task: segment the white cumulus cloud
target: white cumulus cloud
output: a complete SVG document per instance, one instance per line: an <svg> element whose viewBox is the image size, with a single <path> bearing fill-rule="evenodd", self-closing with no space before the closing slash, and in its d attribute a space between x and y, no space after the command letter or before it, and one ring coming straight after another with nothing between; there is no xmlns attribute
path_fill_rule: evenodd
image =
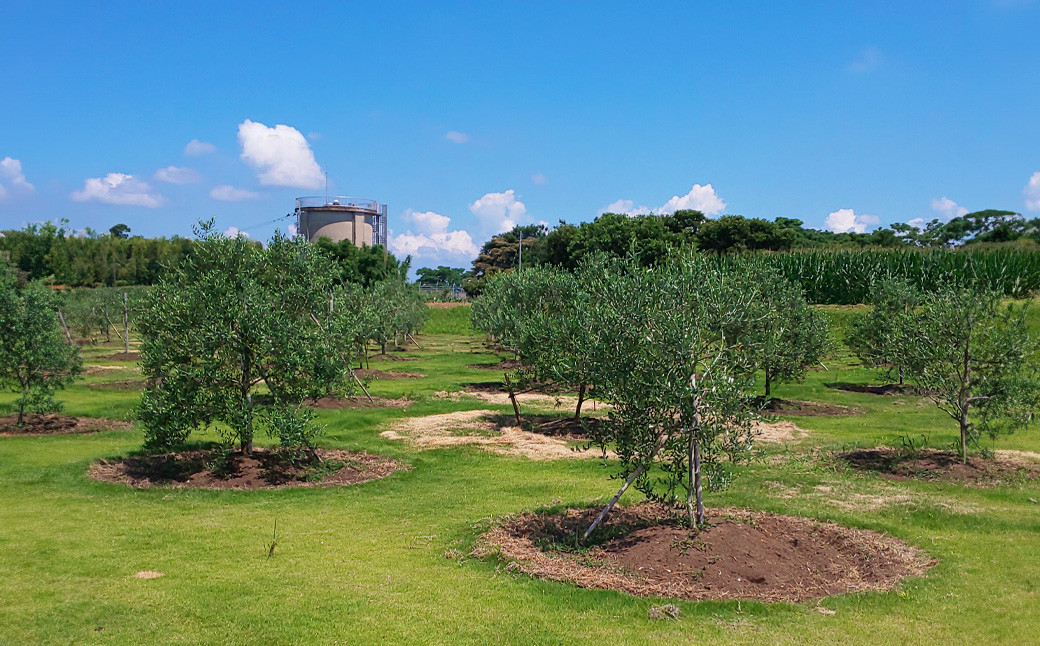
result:
<svg viewBox="0 0 1040 646"><path fill-rule="evenodd" d="M462 144L467 143L470 139L470 135L457 131L452 130L447 132L444 136L445 140L458 144Z"/></svg>
<svg viewBox="0 0 1040 646"><path fill-rule="evenodd" d="M425 212L411 212L406 217L414 227L414 233L411 228L405 233L390 238L389 247L397 255L410 255L428 258L443 259L451 257L448 262L456 261L460 259L472 259L479 251L470 234L464 230L449 231L451 221L449 217L430 211Z"/></svg>
<svg viewBox="0 0 1040 646"><path fill-rule="evenodd" d="M27 181L22 169L21 161L8 156L0 161L0 200L15 192L26 193L33 193L35 190L34 186Z"/></svg>
<svg viewBox="0 0 1040 646"><path fill-rule="evenodd" d="M661 214L671 214L678 210L691 209L700 211L706 215L714 215L724 210L727 205L716 193L711 184L702 185L694 184L689 192L683 196L672 196L657 212Z"/></svg>
<svg viewBox="0 0 1040 646"><path fill-rule="evenodd" d="M1036 172L1031 177L1023 192L1026 208L1031 211L1040 211L1040 172Z"/></svg>
<svg viewBox="0 0 1040 646"><path fill-rule="evenodd" d="M509 189L504 192L494 192L486 194L469 205L469 209L478 219L483 227L495 234L503 233L512 229L522 220L527 218L527 212L525 204L519 200L513 189Z"/></svg>
<svg viewBox="0 0 1040 646"><path fill-rule="evenodd" d="M869 227L873 227L879 223L879 219L876 215L862 214L856 214L853 209L840 209L829 214L825 221L825 228L836 233L845 233L849 232L860 233L865 233Z"/></svg>
<svg viewBox="0 0 1040 646"><path fill-rule="evenodd" d="M244 189L237 188L230 185L220 185L213 188L209 193L210 197L216 200L228 202L237 202L255 199L259 197L258 193Z"/></svg>
<svg viewBox="0 0 1040 646"><path fill-rule="evenodd" d="M231 226L224 232L223 236L230 238L235 238L239 237L250 238L249 234L233 226Z"/></svg>
<svg viewBox="0 0 1040 646"><path fill-rule="evenodd" d="M89 178L85 180L83 189L74 192L69 196L72 200L81 202L94 201L116 205L128 205L154 208L160 206L164 201L162 196L153 192L149 184L129 174L117 173L110 173L102 178Z"/></svg>
<svg viewBox="0 0 1040 646"><path fill-rule="evenodd" d="M202 180L197 171L189 168L179 167L173 165L157 170L154 175L154 179L167 183L178 184L188 184L200 182Z"/></svg>
<svg viewBox="0 0 1040 646"><path fill-rule="evenodd" d="M620 199L612 203L599 212L604 213L618 213L633 216L654 213L664 215L668 215L680 210L692 209L700 211L706 215L714 215L720 213L726 208L727 204L716 192L711 184L702 185L694 184L689 192L682 196L674 195L656 210L643 205L636 206L634 200Z"/></svg>
<svg viewBox="0 0 1040 646"><path fill-rule="evenodd" d="M184 147L184 155L197 156L213 153L217 148L211 143L201 141L197 139L193 139Z"/></svg>
<svg viewBox="0 0 1040 646"><path fill-rule="evenodd" d="M281 124L271 127L247 119L238 127L238 140L242 148L241 159L257 170L260 183L266 186L279 186L314 189L323 185L324 178L306 138L295 128Z"/></svg>
<svg viewBox="0 0 1040 646"><path fill-rule="evenodd" d="M932 200L930 204L931 208L948 220L965 215L970 211L966 208L961 206L944 195L942 198Z"/></svg>

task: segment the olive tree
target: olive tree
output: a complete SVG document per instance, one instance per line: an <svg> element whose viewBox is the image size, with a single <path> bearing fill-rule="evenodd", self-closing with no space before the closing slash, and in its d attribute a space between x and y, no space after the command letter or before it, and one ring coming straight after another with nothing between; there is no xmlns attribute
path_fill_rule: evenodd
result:
<svg viewBox="0 0 1040 646"><path fill-rule="evenodd" d="M869 294L870 312L853 316L850 322L850 331L845 341L865 366L875 369L885 379L897 378L900 385L904 383L907 368L903 336L908 323L921 303L924 294L915 286L902 278L891 278L874 282L871 286Z"/></svg>
<svg viewBox="0 0 1040 646"><path fill-rule="evenodd" d="M761 351L761 340L752 331L759 315L754 305L762 296L757 285L744 274L732 275L693 255L647 270L631 264L605 263L589 272L591 296L603 305L595 311L593 325L600 330L597 386L612 405L606 431L598 442L612 444L621 461L624 484L586 533L587 537L632 483L650 498L673 504L684 504L690 524L704 523L703 481L713 488L723 488L730 479L724 459L738 460L750 450L757 409L754 400L756 358ZM659 468L657 477L650 476L655 463Z"/></svg>
<svg viewBox="0 0 1040 646"><path fill-rule="evenodd" d="M55 392L74 381L82 366L77 348L68 343L57 316L58 296L51 290L35 282L18 289L12 272L0 264L0 386L20 393L15 402L17 409L17 426L23 425L25 412L47 412L60 410L61 406L54 398Z"/></svg>
<svg viewBox="0 0 1040 646"><path fill-rule="evenodd" d="M938 406L959 424L959 450L962 461L967 462L969 445L977 445L982 433L994 438L1026 426L1040 410L1040 364L1037 341L1028 332L1025 307L1003 304L999 293L974 284L947 285L921 297L921 305L899 322L901 326L897 336L908 374L914 382L924 389Z"/></svg>
<svg viewBox="0 0 1040 646"><path fill-rule="evenodd" d="M343 385L355 347L334 334L344 323L332 325L336 310L332 298L334 268L330 258L318 248L302 240L276 236L265 249L243 237L226 238L215 231L211 220L195 230L200 239L193 252L179 266L166 271L147 299L144 315L140 317L142 369L152 385L143 394L138 413L146 428L146 446L154 450L167 449L182 443L192 431L213 424L229 443L237 441L243 452L251 453L256 429L261 426L287 446L309 446L314 432L308 424L312 413L300 406L305 399L320 397ZM262 401L254 397L264 391Z"/></svg>
<svg viewBox="0 0 1040 646"><path fill-rule="evenodd" d="M807 303L802 288L783 277L774 268L762 266L752 269L751 275L761 294L757 307L759 313L752 328L753 332L758 338L762 351L759 361L760 368L764 373L764 395L766 403L770 401L772 384L777 382L802 381L808 368L819 364L830 347L828 324L825 316Z"/></svg>

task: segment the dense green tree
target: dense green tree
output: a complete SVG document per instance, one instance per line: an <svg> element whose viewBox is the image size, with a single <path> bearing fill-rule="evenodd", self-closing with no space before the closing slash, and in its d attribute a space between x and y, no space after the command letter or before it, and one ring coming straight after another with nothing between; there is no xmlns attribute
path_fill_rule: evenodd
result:
<svg viewBox="0 0 1040 646"><path fill-rule="evenodd" d="M15 402L17 409L17 425L22 426L26 412L46 412L60 410L60 403L54 399L55 392L74 381L80 370L81 363L77 349L68 343L57 317L58 296L53 292L36 281L18 290L15 275L0 262L0 386L20 393Z"/></svg>
<svg viewBox="0 0 1040 646"><path fill-rule="evenodd" d="M416 270L417 283L422 286L428 286L432 287L461 285L468 272L462 268L454 268L441 265L435 269L424 267Z"/></svg>
<svg viewBox="0 0 1040 646"><path fill-rule="evenodd" d="M904 383L907 368L904 335L916 309L920 304L924 293L905 279L896 278L877 281L872 285L869 298L871 309L865 314L854 315L850 321L846 343L865 365L876 370L887 379L897 378L900 385Z"/></svg>
<svg viewBox="0 0 1040 646"><path fill-rule="evenodd" d="M193 430L213 424L229 443L237 440L243 452L251 452L256 429L261 426L287 446L310 445L313 430L307 423L312 413L300 407L304 399L323 396L343 385L355 347L333 335L334 302L330 304L336 273L334 262L317 245L276 235L265 249L243 237L227 238L214 231L212 221L199 226L194 253L164 274L147 299L146 314L140 318L142 369L152 385L143 394L138 413L146 428L146 446L154 450L171 448L183 442ZM267 404L254 399L261 385L269 392Z"/></svg>
<svg viewBox="0 0 1040 646"><path fill-rule="evenodd" d="M776 383L802 380L810 367L819 365L830 347L829 332L826 317L807 303L802 289L767 266L759 266L752 269L752 277L761 294L751 329L757 346L763 350L757 363L764 374L764 396L767 404L771 396L771 384Z"/></svg>
<svg viewBox="0 0 1040 646"><path fill-rule="evenodd" d="M921 305L903 320L900 338L909 376L959 425L959 451L963 462L967 461L969 445L977 445L983 433L993 438L1026 427L1040 410L1040 362L1037 343L1028 330L1024 307L1003 305L1000 293L963 281L958 284L949 284L923 296Z"/></svg>

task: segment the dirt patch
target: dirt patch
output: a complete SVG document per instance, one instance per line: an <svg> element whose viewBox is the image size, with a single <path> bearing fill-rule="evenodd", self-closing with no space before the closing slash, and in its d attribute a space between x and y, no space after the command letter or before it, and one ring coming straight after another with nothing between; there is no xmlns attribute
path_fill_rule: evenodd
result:
<svg viewBox="0 0 1040 646"><path fill-rule="evenodd" d="M68 416L51 413L45 414L29 414L25 416L23 427L16 427L17 416L0 417L0 436L32 436L85 433L93 433L111 430L126 430L132 428L132 424L122 421L101 418L79 417Z"/></svg>
<svg viewBox="0 0 1040 646"><path fill-rule="evenodd" d="M525 367L521 361L513 359L507 359L491 364L473 364L469 365L469 368L486 370L507 371L516 370L514 369Z"/></svg>
<svg viewBox="0 0 1040 646"><path fill-rule="evenodd" d="M116 390L143 390L147 385L148 381L140 378L135 380L126 380L107 382L90 383L88 386L94 388Z"/></svg>
<svg viewBox="0 0 1040 646"><path fill-rule="evenodd" d="M572 395L552 394L546 394L534 392L526 392L515 395L523 413L524 406L531 406L535 408L557 410L568 409L572 411L577 407L577 397ZM459 401L464 396L474 397L485 402L498 405L510 405L511 401L507 392L499 391L485 384L467 385L463 391L439 391L433 394L438 397ZM586 399L583 405L583 411L586 406L591 410L608 407L605 403Z"/></svg>
<svg viewBox="0 0 1040 646"><path fill-rule="evenodd" d="M372 378L372 379L389 380L424 378L426 374L410 372L386 371L371 369L357 369L353 371L356 376L361 379Z"/></svg>
<svg viewBox="0 0 1040 646"><path fill-rule="evenodd" d="M120 366L98 365L88 367L81 373L84 375L102 375L114 370L136 371L137 367L118 365Z"/></svg>
<svg viewBox="0 0 1040 646"><path fill-rule="evenodd" d="M324 463L304 463L290 452L282 450L255 449L251 457L235 452L228 458L219 475L212 468L217 453L209 450L196 450L155 455L135 456L110 461L102 459L92 465L89 472L91 477L100 481L124 484L136 488L159 486L212 489L259 489L306 486L350 485L384 477L407 465L387 457L337 450L318 450Z"/></svg>
<svg viewBox="0 0 1040 646"><path fill-rule="evenodd" d="M370 400L366 395L346 398L334 397L325 397L315 400L309 400L305 402L312 407L321 410L344 409L389 408L405 408L415 402L406 398L394 399L373 396Z"/></svg>
<svg viewBox="0 0 1040 646"><path fill-rule="evenodd" d="M110 356L108 360L123 361L140 361L140 354L135 352L121 352Z"/></svg>
<svg viewBox="0 0 1040 646"><path fill-rule="evenodd" d="M153 579L162 577L165 573L154 571L140 571L134 574L135 578L144 579Z"/></svg>
<svg viewBox="0 0 1040 646"><path fill-rule="evenodd" d="M853 383L841 382L835 383L825 383L825 387L848 392L863 393L884 396L927 396L928 392L921 388L910 384L893 384L877 385Z"/></svg>
<svg viewBox="0 0 1040 646"><path fill-rule="evenodd" d="M821 416L844 416L861 414L859 410L851 407L819 402L788 400L772 398L763 407L764 412L774 415L786 415L810 417Z"/></svg>
<svg viewBox="0 0 1040 646"><path fill-rule="evenodd" d="M808 431L799 427L791 422L785 421L769 422L759 421L754 424L755 439L759 442L779 444L801 440L808 435Z"/></svg>
<svg viewBox="0 0 1040 646"><path fill-rule="evenodd" d="M466 301L446 301L442 302L430 302L426 303L427 307L434 309L448 309L458 307L470 306L470 302Z"/></svg>
<svg viewBox="0 0 1040 646"><path fill-rule="evenodd" d="M369 360L374 359L379 359L397 361L417 361L420 359L416 357L402 357L394 355L388 354L379 354L368 357ZM403 347L400 351L407 351L409 350Z"/></svg>
<svg viewBox="0 0 1040 646"><path fill-rule="evenodd" d="M911 452L885 447L860 449L837 454L837 458L845 462L855 469L874 472L892 480L903 480L918 479L951 482L981 486L994 485L1024 479L1040 479L1040 462L1016 456L999 455L995 458L987 459L970 455L966 464L961 462L960 456L955 452L930 449Z"/></svg>
<svg viewBox="0 0 1040 646"><path fill-rule="evenodd" d="M597 589L612 589L635 595L669 597L691 600L751 599L765 601L806 601L840 593L892 589L905 577L923 575L935 562L921 551L897 539L873 531L854 529L809 519L735 509L712 510L707 527L696 529L685 528L671 512L657 505L645 504L614 512L592 538L594 546L574 551L574 536L581 536L600 508L570 509L561 513L527 513L507 520L483 535L472 553L477 556L495 555L509 561L507 568L534 576Z"/></svg>
<svg viewBox="0 0 1040 646"><path fill-rule="evenodd" d="M588 452L576 450L563 439L528 431L516 426L501 426L495 422L503 418L502 414L487 410L475 410L409 418L397 421L389 430L382 432L381 436L394 440L407 440L417 447L425 449L467 445L475 445L497 454L521 456L536 460L583 458L589 456Z"/></svg>
<svg viewBox="0 0 1040 646"><path fill-rule="evenodd" d="M565 417L545 415L522 415L522 422L520 426L523 430L543 435L564 439L570 441L586 441L591 437L603 422L602 418L585 417L579 420L570 415ZM517 426L516 417L511 414L497 414L492 419L498 429Z"/></svg>

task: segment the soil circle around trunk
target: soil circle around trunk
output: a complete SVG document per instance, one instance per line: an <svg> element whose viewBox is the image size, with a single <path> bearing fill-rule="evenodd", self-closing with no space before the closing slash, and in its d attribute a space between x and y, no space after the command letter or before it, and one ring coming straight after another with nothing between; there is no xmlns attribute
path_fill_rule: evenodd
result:
<svg viewBox="0 0 1040 646"><path fill-rule="evenodd" d="M1040 461L1008 452L1003 452L992 458L970 456L965 464L956 452L933 449L921 449L914 451L883 447L860 449L838 453L836 457L854 469L876 473L890 480L929 480L983 486L1006 484L1025 479L1040 479Z"/></svg>
<svg viewBox="0 0 1040 646"><path fill-rule="evenodd" d="M917 548L886 534L807 519L739 509L710 509L705 527L694 529L684 526L673 510L646 502L631 508L615 509L584 547L575 543L601 509L597 508L570 509L560 512L526 513L507 519L481 536L471 554L478 557L495 556L508 562L507 569L537 577L594 589L609 589L639 596L669 597L690 600L745 600L802 602L842 593L893 589L906 577L922 575L936 562Z"/></svg>
<svg viewBox="0 0 1040 646"><path fill-rule="evenodd" d="M324 410L381 408L399 408L404 409L415 402L406 398L394 399L375 396L370 398L363 395L348 397L325 397L315 400L308 400L304 402L315 409Z"/></svg>
<svg viewBox="0 0 1040 646"><path fill-rule="evenodd" d="M385 477L400 469L410 467L394 459L367 453L325 449L316 450L321 462L306 454L282 449L256 448L250 456L237 451L226 453L219 450L199 449L162 454L133 456L111 460L101 459L90 466L90 478L104 482L124 484L134 488L166 487L209 489L266 489L292 487L339 486L356 484Z"/></svg>
<svg viewBox="0 0 1040 646"><path fill-rule="evenodd" d="M847 406L818 402L789 400L773 398L763 404L763 412L773 415L784 415L808 417L847 416L860 414L860 410Z"/></svg>
<svg viewBox="0 0 1040 646"><path fill-rule="evenodd" d="M387 380L410 379L422 378L426 376L425 374L416 372L388 371L373 369L355 369L353 372L358 378L363 379L369 378L381 380Z"/></svg>
<svg viewBox="0 0 1040 646"><path fill-rule="evenodd" d="M108 359L116 361L139 361L141 357L139 353L135 352L121 352L110 356Z"/></svg>
<svg viewBox="0 0 1040 646"><path fill-rule="evenodd" d="M24 416L24 422L21 427L17 426L17 415L0 417L0 436L36 436L70 434L82 434L102 432L112 430L126 430L133 427L129 422L100 418L66 416L53 413L44 414L28 414Z"/></svg>
<svg viewBox="0 0 1040 646"><path fill-rule="evenodd" d="M883 396L927 396L928 392L920 387L909 384L900 384L896 383L880 385L841 382L825 383L824 385L828 388L839 390L846 392L861 393Z"/></svg>

